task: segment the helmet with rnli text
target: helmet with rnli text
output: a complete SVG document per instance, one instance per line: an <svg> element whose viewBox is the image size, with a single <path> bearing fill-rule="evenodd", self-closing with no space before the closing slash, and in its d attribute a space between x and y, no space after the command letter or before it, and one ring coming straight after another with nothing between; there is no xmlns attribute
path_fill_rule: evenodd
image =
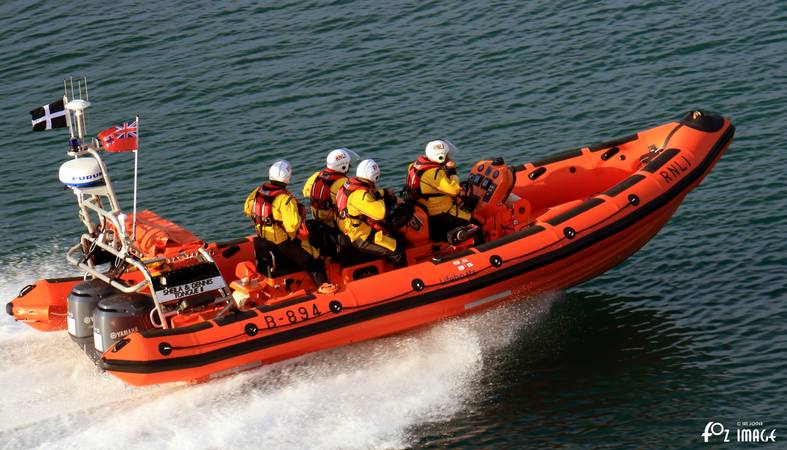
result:
<svg viewBox="0 0 787 450"><path fill-rule="evenodd" d="M278 160L272 164L269 170L269 179L272 183L273 181L280 182L285 184L289 184L291 177L291 166L289 162L285 160Z"/></svg>
<svg viewBox="0 0 787 450"><path fill-rule="evenodd" d="M451 151L454 147L450 142L443 140L435 140L427 143L425 150L425 155L430 161L441 164L446 162L449 158Z"/></svg>
<svg viewBox="0 0 787 450"><path fill-rule="evenodd" d="M357 167L356 172L356 176L363 179L367 180L374 184L378 183L380 176L380 170L378 164L372 159L367 159L360 162Z"/></svg>
<svg viewBox="0 0 787 450"><path fill-rule="evenodd" d="M326 162L327 168L334 171L346 174L350 168L351 162L351 155L347 148L340 148L332 151L327 155Z"/></svg>

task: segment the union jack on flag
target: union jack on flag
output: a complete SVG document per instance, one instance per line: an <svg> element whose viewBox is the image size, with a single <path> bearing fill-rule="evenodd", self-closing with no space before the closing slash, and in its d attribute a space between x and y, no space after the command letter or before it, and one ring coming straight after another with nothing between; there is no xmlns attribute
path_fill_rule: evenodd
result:
<svg viewBox="0 0 787 450"><path fill-rule="evenodd" d="M120 125L111 127L98 134L98 138L103 148L109 152L118 152L135 151L138 147L138 124L136 120L132 122L125 122Z"/></svg>

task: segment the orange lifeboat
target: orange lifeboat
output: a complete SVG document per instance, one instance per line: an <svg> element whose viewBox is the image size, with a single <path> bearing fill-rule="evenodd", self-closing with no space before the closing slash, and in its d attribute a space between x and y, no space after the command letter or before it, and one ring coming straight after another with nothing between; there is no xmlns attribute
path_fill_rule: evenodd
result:
<svg viewBox="0 0 787 450"><path fill-rule="evenodd" d="M227 244L202 245L213 257L222 277L234 281L226 284L236 298L185 309L121 336L101 352L98 365L129 384L140 385L180 381L202 381L307 353L403 331L448 317L484 309L517 294L532 294L571 287L611 269L639 249L663 227L689 192L700 183L732 141L735 129L727 118L695 111L677 121L610 141L585 146L535 162L510 166L501 157L475 163L466 182L464 202L484 231L485 242L435 246L424 234L426 218L418 208L403 230L408 239L407 266L396 270L382 259L352 266L329 261L327 271L336 291L319 293L306 274L257 274L254 268L253 238L246 238ZM9 313L22 320L16 309L26 310L25 294L12 301ZM169 280L188 279L189 265L169 271ZM164 292L160 279L153 276L150 290ZM50 298L51 305L63 305L63 298ZM53 297L64 293L52 291Z"/></svg>

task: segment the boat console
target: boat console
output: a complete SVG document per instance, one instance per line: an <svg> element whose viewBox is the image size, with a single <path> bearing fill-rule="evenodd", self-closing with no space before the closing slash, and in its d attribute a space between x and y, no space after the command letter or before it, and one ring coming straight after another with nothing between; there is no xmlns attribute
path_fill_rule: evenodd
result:
<svg viewBox="0 0 787 450"><path fill-rule="evenodd" d="M486 240L492 240L509 233L520 229L530 222L530 206L528 201L519 197L512 193L516 182L516 173L513 167L509 166L501 156L490 160L483 160L476 163L471 170L469 177L464 186L462 207L472 213L474 219L482 225Z"/></svg>

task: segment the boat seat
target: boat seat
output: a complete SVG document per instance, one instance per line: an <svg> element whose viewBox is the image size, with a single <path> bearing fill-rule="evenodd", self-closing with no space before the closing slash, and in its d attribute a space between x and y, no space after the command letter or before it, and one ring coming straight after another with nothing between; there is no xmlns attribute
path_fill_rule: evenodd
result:
<svg viewBox="0 0 787 450"><path fill-rule="evenodd" d="M273 267L270 274L271 278L276 278L295 273L304 271L304 268L296 265L285 258L276 258L274 263L274 259L272 255L272 251L274 244L263 239L254 237L254 250L256 261L256 268L259 273L268 276L268 268Z"/></svg>

